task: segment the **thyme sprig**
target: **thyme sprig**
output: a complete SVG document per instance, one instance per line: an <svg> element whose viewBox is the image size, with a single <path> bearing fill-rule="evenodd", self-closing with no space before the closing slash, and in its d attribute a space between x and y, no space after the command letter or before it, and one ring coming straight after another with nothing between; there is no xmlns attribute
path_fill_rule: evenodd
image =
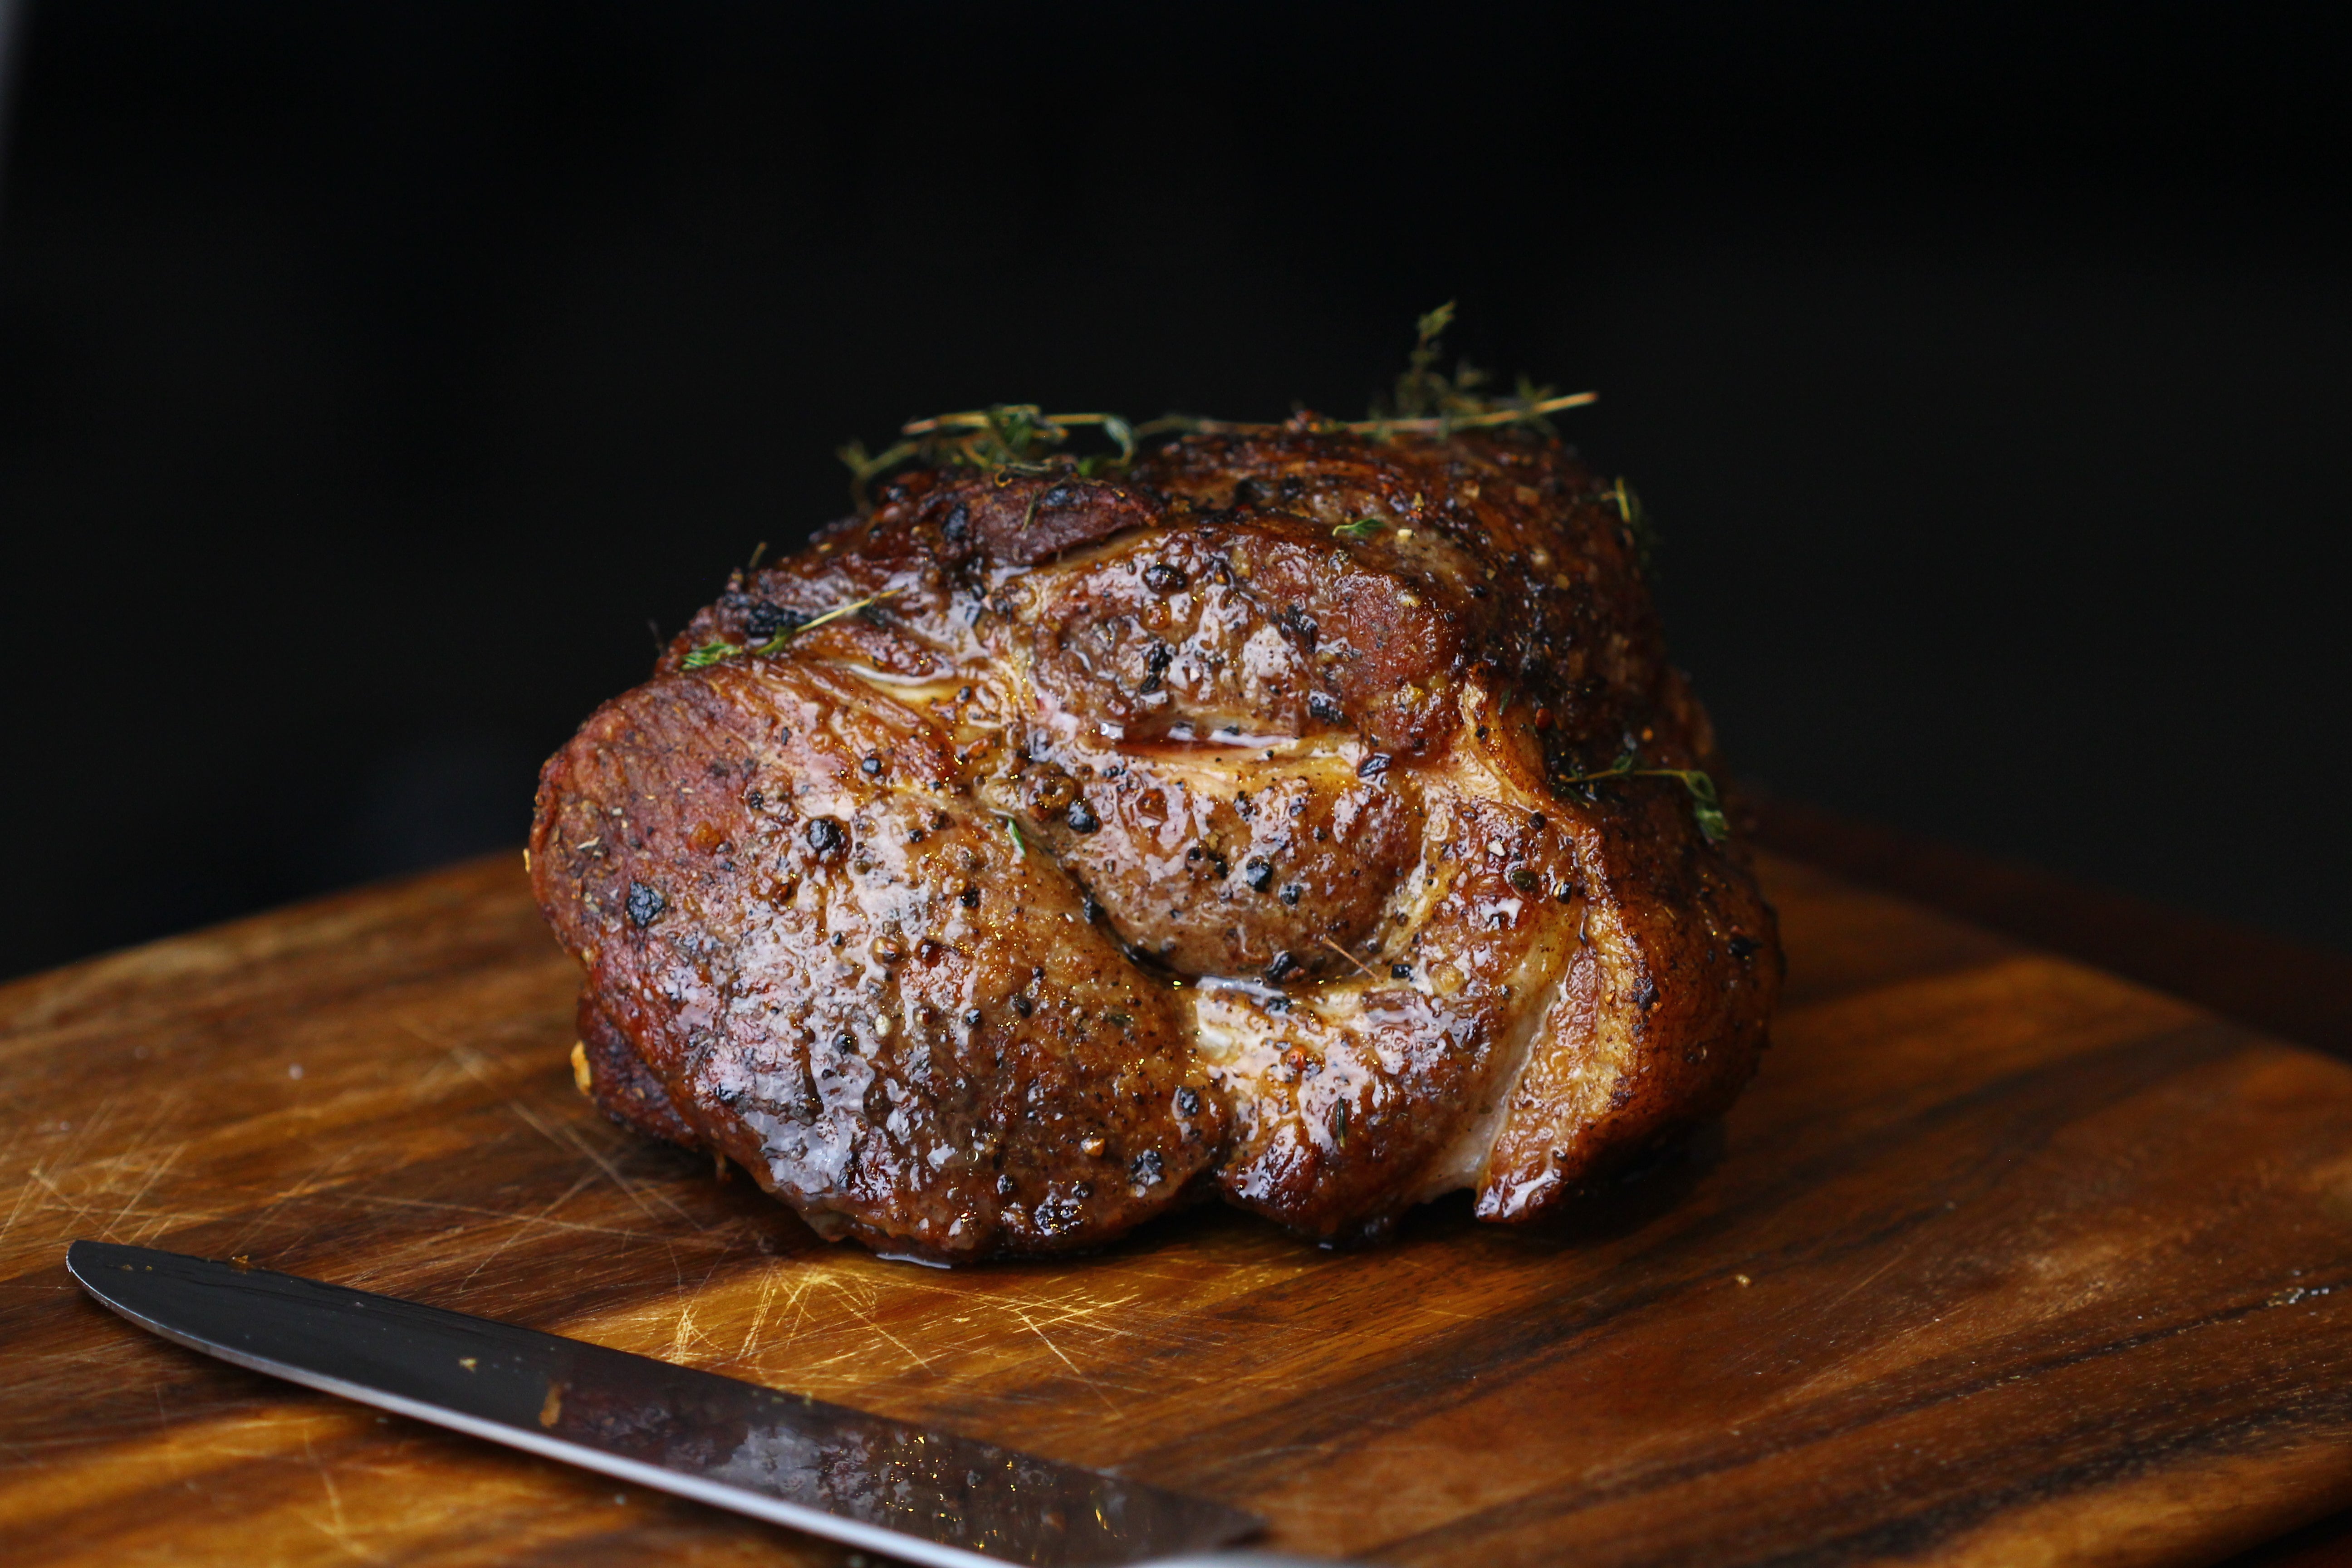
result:
<svg viewBox="0 0 2352 1568"><path fill-rule="evenodd" d="M1696 823L1708 843L1720 843L1728 836L1729 826L1717 789L1710 774L1702 770L1637 766L1640 760L1636 752L1629 750L1620 754L1607 770L1572 776L1559 781L1562 784L1588 784L1633 777L1665 777L1679 780L1690 796Z"/></svg>
<svg viewBox="0 0 2352 1568"><path fill-rule="evenodd" d="M1087 477L1107 467L1123 467L1136 455L1137 431L1122 416L1107 413L1045 414L1038 405L1008 404L911 420L900 427L901 439L878 453L868 454L862 441L852 440L836 453L851 470L853 493L862 511L866 507L866 486L873 479L910 460L932 468L961 466L1040 476L1055 470L1045 459L1066 446L1076 430L1097 428L1118 448L1116 457L1102 453L1080 459L1076 467Z"/></svg>
<svg viewBox="0 0 2352 1568"><path fill-rule="evenodd" d="M1600 394L1590 391L1563 395L1548 395L1549 388L1530 388L1528 396L1490 401L1477 412L1419 417L1379 416L1360 420L1318 419L1307 428L1317 434L1354 434L1382 441L1396 435L1419 434L1444 437L1464 431L1524 424L1541 429L1547 435L1557 434L1544 416L1596 403ZM1169 415L1133 426L1139 438L1171 433L1192 434L1269 435L1298 428L1295 424L1227 421L1191 416Z"/></svg>
<svg viewBox="0 0 2352 1568"><path fill-rule="evenodd" d="M1660 539L1642 500L1621 475L1602 495L1602 499L1612 504L1618 511L1633 541L1637 562L1643 574L1654 582Z"/></svg>
<svg viewBox="0 0 2352 1568"><path fill-rule="evenodd" d="M1230 421L1174 413L1138 425L1111 413L1045 414L1037 405L1004 404L908 421L897 441L875 453L855 439L836 450L852 473L852 493L861 515L870 510L869 482L905 464L973 468L1033 477L1073 469L1084 477L1120 472L1134 460L1139 442L1156 436L1187 434L1266 436L1304 429L1318 434L1350 434L1384 441L1403 434L1446 437L1462 431L1525 425L1554 436L1549 416L1597 402L1594 391L1564 395L1520 377L1512 394L1486 394L1487 374L1462 360L1450 375L1438 368L1444 333L1454 319L1455 305L1451 300L1417 319L1415 342L1390 398L1361 420L1336 420L1307 416L1283 423ZM1063 449L1076 431L1097 429L1118 448L1071 460Z"/></svg>
<svg viewBox="0 0 2352 1568"><path fill-rule="evenodd" d="M1455 430L1518 423L1533 424L1547 435L1555 434L1546 415L1596 401L1594 393L1559 395L1552 387L1538 385L1521 375L1512 394L1496 395L1480 392L1492 378L1464 358L1450 376L1437 368L1443 351L1443 336L1454 321L1455 302L1449 300L1417 319L1415 344L1409 353L1406 370L1398 376L1386 409L1375 407L1370 424L1392 431L1427 429L1443 436Z"/></svg>
<svg viewBox="0 0 2352 1568"><path fill-rule="evenodd" d="M782 629L761 644L735 644L718 639L700 645L688 652L682 662L685 669L698 669L746 655L763 655L777 652L800 634L864 610L903 591L898 589L890 589L832 607L798 625Z"/></svg>

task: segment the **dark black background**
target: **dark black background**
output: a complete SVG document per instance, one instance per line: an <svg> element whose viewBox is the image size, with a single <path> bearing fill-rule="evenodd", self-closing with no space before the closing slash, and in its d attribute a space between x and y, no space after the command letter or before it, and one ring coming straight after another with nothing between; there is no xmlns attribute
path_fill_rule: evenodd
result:
<svg viewBox="0 0 2352 1568"><path fill-rule="evenodd" d="M2347 945L2344 592L2352 492L2352 289L2346 220L2347 34L2340 8L1937 5L1009 7L75 2L35 6L21 46L0 203L0 636L5 636L0 972L22 971L322 889L520 840L536 762L649 656L759 540L788 546L845 500L833 447L919 414L988 402L1279 417L1296 400L1351 415L1397 364L1417 310L1459 297L1457 346L1486 364L1605 395L1570 427L1589 455L1641 487L1666 537L1662 585L1672 633L1744 773L1782 795L1991 848L2183 905Z"/></svg>

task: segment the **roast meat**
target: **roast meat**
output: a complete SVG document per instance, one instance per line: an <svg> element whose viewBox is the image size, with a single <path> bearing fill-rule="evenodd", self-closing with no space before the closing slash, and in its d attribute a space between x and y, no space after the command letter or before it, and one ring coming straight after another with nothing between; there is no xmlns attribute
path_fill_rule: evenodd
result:
<svg viewBox="0 0 2352 1568"><path fill-rule="evenodd" d="M1300 419L1286 426L1185 437L1149 449L1112 479L1066 462L908 470L797 556L737 576L663 654L652 679L602 707L542 772L530 861L545 918L584 971L576 1066L615 1119L738 1163L823 1233L944 1261L1085 1248L1210 1193L1322 1240L1378 1235L1418 1202L1466 1186L1483 1219L1530 1221L1630 1154L1723 1110L1754 1070L1782 968L1775 927L1734 830L1713 808L1714 747L1704 713L1664 656L1622 489L1604 488L1556 442L1526 430L1373 438Z"/></svg>

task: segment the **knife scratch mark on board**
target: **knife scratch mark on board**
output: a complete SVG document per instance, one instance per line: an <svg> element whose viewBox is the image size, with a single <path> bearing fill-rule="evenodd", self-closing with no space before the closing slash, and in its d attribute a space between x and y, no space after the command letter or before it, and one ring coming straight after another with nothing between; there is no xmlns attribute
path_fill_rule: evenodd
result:
<svg viewBox="0 0 2352 1568"><path fill-rule="evenodd" d="M79 1226L91 1212L93 1206L59 1185L59 1175L73 1181L75 1173L89 1163L81 1158L82 1148L111 1123L121 1096L110 1091L88 1114L72 1121L66 1144L27 1169L27 1177L49 1194L57 1207L69 1211Z"/></svg>
<svg viewBox="0 0 2352 1568"><path fill-rule="evenodd" d="M482 1269L501 1256L515 1240L531 1232L532 1226L544 1220L596 1180L593 1173L583 1173L560 1194L543 1206L535 1215L514 1216L516 1223L506 1229L506 1233L494 1247L485 1253L459 1283L457 1289L462 1291L470 1287Z"/></svg>
<svg viewBox="0 0 2352 1568"><path fill-rule="evenodd" d="M476 1215L520 1226L616 1237L655 1245L668 1239L657 1231L631 1229L520 1214L446 1201L399 1197L384 1194L354 1193L342 1195L342 1201ZM691 1238L704 1247L724 1247L725 1243Z"/></svg>
<svg viewBox="0 0 2352 1568"><path fill-rule="evenodd" d="M769 1267L761 1271L757 1299L737 1359L747 1360L751 1356L760 1331L764 1324L780 1289L780 1278L784 1271L782 1265Z"/></svg>
<svg viewBox="0 0 2352 1568"><path fill-rule="evenodd" d="M1016 1305L1013 1310L1024 1324L1055 1356L1063 1362L1088 1390L1108 1408L1117 1408L1107 1393L1073 1360L1054 1341L1025 1311Z"/></svg>
<svg viewBox="0 0 2352 1568"><path fill-rule="evenodd" d="M594 1148L575 1125L562 1124L560 1131L521 1099L511 1093L512 1084L497 1081L490 1071L500 1065L473 1047L441 1039L407 1018L401 1021L403 1029L441 1050L446 1060L477 1083L500 1095L502 1107L551 1143L584 1155L649 1219L660 1219L645 1199L648 1191L677 1218L693 1224L692 1216L664 1192L630 1182L607 1155Z"/></svg>
<svg viewBox="0 0 2352 1568"><path fill-rule="evenodd" d="M880 1337L898 1348L911 1363L927 1372L933 1370L931 1362L884 1325L874 1310L879 1295L862 1282L845 1279L828 1271L813 1271L792 1284L792 1304L795 1310L795 1322L786 1342L796 1342L807 1322L811 1300L821 1290L829 1291L866 1331ZM854 1345L824 1359L823 1364L856 1359L865 1348Z"/></svg>
<svg viewBox="0 0 2352 1568"><path fill-rule="evenodd" d="M173 1145L160 1160L151 1161L145 1178L137 1189L126 1198L115 1215L100 1232L100 1239L112 1239L116 1227L129 1218L143 1201L157 1181L175 1163L187 1148L187 1141L183 1141Z"/></svg>
<svg viewBox="0 0 2352 1568"><path fill-rule="evenodd" d="M437 1087L441 1076L450 1068L498 1097L510 1093L512 1084L497 1081L488 1069L503 1068L508 1078L517 1077L519 1064L502 1064L473 1047L420 1026L412 1017L396 1020L402 1030L441 1053L442 1060L429 1067L410 1084L411 1098L424 1096L437 1101L444 1098L436 1094L426 1096L425 1092Z"/></svg>
<svg viewBox="0 0 2352 1568"><path fill-rule="evenodd" d="M696 1342L716 1349L715 1343L696 1321L696 1304L690 1297L680 1309L673 1324L670 1343L667 1350L660 1354L659 1359L685 1364L697 1364L697 1358L691 1353Z"/></svg>
<svg viewBox="0 0 2352 1568"><path fill-rule="evenodd" d="M632 1184L607 1154L596 1149L576 1126L566 1124L563 1130L571 1145L588 1157L627 1196L651 1217L656 1217L645 1201L646 1193L656 1199L678 1219L700 1231L708 1229L665 1191L646 1184Z"/></svg>
<svg viewBox="0 0 2352 1568"><path fill-rule="evenodd" d="M27 1164L5 1219L0 1219L0 1244L16 1237L18 1228L50 1230L27 1225L36 1216L68 1215L70 1230L86 1231L94 1226L104 1238L142 1240L177 1225L204 1223L217 1214L149 1208L147 1200L158 1183L193 1144L184 1137L164 1143L160 1136L176 1119L187 1096L169 1089L152 1097L144 1123L117 1140L111 1131L117 1097L109 1096L97 1111L73 1125L74 1139L64 1147ZM96 1133L100 1142L115 1142L114 1152L94 1159L82 1158L85 1135ZM18 1244L37 1248L55 1243L61 1231L44 1236L26 1236ZM22 1119L11 1125L5 1149L12 1153L25 1132ZM39 1130L53 1136L56 1130L42 1122Z"/></svg>
<svg viewBox="0 0 2352 1568"><path fill-rule="evenodd" d="M1114 1315L1132 1307L1140 1298L1137 1293L1112 1300L1096 1299L1053 1306L1038 1301L1007 1303L1029 1324L1028 1310L1031 1306L1042 1312L1052 1312L1044 1321L1048 1328L1075 1323L1106 1334L1122 1338L1139 1337L1135 1331L1122 1326Z"/></svg>
<svg viewBox="0 0 2352 1568"><path fill-rule="evenodd" d="M304 1458L316 1474L328 1500L329 1521L323 1524L314 1516L306 1511L302 1517L348 1554L373 1559L376 1554L363 1551L352 1539L338 1489L327 1465L318 1456L310 1437L306 1433L302 1442Z"/></svg>
<svg viewBox="0 0 2352 1568"><path fill-rule="evenodd" d="M251 1238L263 1233L269 1221L289 1204L312 1195L331 1184L345 1166L359 1159L362 1150L348 1148L321 1161L307 1174L270 1195L268 1202L252 1212L234 1240L221 1249L231 1255L247 1250Z"/></svg>
<svg viewBox="0 0 2352 1568"><path fill-rule="evenodd" d="M64 1192L42 1164L37 1163L26 1172L29 1179L48 1193L56 1201L54 1205L45 1205L44 1209L54 1207L64 1208L71 1213L78 1226L84 1215L89 1214L89 1205L80 1202Z"/></svg>
<svg viewBox="0 0 2352 1568"><path fill-rule="evenodd" d="M33 1192L33 1182L28 1180L19 1186L16 1199L5 1220L0 1222L0 1246L4 1246L21 1217ZM13 1155L16 1140L15 1131L12 1127L8 1152ZM27 1169L28 1178L39 1169L37 1162Z"/></svg>
<svg viewBox="0 0 2352 1568"><path fill-rule="evenodd" d="M911 1345L883 1325L877 1317L855 1300L849 1302L850 1309L868 1329L887 1340L917 1365L927 1372L931 1371L931 1363Z"/></svg>
<svg viewBox="0 0 2352 1568"><path fill-rule="evenodd" d="M1852 1284L1825 1305L1814 1310L1811 1315L1818 1323L1830 1323L1836 1310L1860 1291L1907 1259L1928 1238L1926 1231L1915 1231L1908 1240L1877 1268Z"/></svg>
<svg viewBox="0 0 2352 1568"><path fill-rule="evenodd" d="M823 1275L803 1275L793 1282L792 1303L796 1311L793 1328L786 1337L787 1343L796 1342L806 1325L809 1309L809 1296L815 1283L822 1279Z"/></svg>

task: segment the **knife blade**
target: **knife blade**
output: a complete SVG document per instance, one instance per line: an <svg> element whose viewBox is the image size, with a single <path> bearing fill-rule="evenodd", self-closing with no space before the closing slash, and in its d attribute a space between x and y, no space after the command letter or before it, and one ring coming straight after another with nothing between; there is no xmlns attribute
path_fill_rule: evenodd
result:
<svg viewBox="0 0 2352 1568"><path fill-rule="evenodd" d="M940 1568L1106 1568L1209 1552L1262 1529L1255 1515L1140 1482L583 1342L307 1279L144 1247L79 1239L68 1247L68 1270L98 1302L161 1337L257 1372L829 1539ZM1246 1552L1217 1560L1235 1563L1261 1557Z"/></svg>

